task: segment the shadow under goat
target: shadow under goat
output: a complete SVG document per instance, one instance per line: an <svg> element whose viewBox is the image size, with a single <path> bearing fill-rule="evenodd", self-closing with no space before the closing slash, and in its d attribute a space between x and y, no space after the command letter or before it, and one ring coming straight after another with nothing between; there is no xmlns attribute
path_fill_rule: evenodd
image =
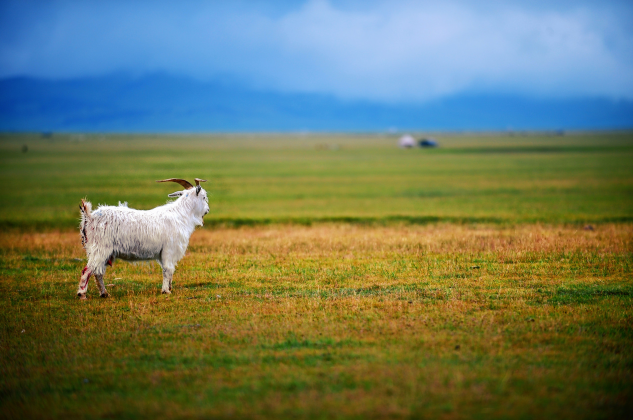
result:
<svg viewBox="0 0 633 420"><path fill-rule="evenodd" d="M207 192L199 185L207 180L195 178L196 186L183 179L171 178L155 182L176 182L186 189L167 195L178 199L162 206L147 211L128 208L126 203L115 206L100 206L93 213L91 203L82 199L80 207L81 213L80 231L82 242L88 258L87 264L82 271L77 294L78 298L85 299L90 276L94 275L101 297L108 296L103 280L106 270L106 265L111 265L117 259L133 261L156 260L162 268L163 274L162 293L171 293L173 276L176 265L185 254L191 235L197 226L203 226L203 218L209 211Z"/></svg>

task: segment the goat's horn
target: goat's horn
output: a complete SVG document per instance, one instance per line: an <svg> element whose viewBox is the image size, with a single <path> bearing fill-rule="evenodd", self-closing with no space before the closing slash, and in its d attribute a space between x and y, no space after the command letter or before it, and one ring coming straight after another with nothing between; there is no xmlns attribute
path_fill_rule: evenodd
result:
<svg viewBox="0 0 633 420"><path fill-rule="evenodd" d="M158 182L175 182L181 185L186 189L192 189L193 187L193 185L184 179L170 178L171 179L159 180L155 181Z"/></svg>
<svg viewBox="0 0 633 420"><path fill-rule="evenodd" d="M207 181L203 179L195 178L196 186L199 186L200 184L200 182L207 182Z"/></svg>

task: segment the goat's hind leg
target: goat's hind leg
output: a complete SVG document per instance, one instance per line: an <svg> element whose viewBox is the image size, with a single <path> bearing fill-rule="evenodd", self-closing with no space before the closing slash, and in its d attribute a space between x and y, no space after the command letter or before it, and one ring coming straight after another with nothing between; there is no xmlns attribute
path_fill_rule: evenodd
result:
<svg viewBox="0 0 633 420"><path fill-rule="evenodd" d="M99 288L101 297L107 297L108 294L103 281L103 277L106 270L105 266L105 262L101 265L94 266L89 259L88 263L82 271L82 273L78 288L77 295L80 299L86 299L86 295L90 276L94 275L97 286Z"/></svg>
<svg viewBox="0 0 633 420"><path fill-rule="evenodd" d="M164 294L170 294L171 292L171 286L174 270L174 268L169 268L163 267L163 280L162 291L160 291Z"/></svg>
<svg viewBox="0 0 633 420"><path fill-rule="evenodd" d="M88 286L89 279L92 274L92 272L87 265L86 265L82 271L82 272L78 288L77 295L80 299L86 299L86 294Z"/></svg>
<svg viewBox="0 0 633 420"><path fill-rule="evenodd" d="M105 265L109 265L111 268L113 262L115 258L113 254L112 257L111 255L103 266L103 274L94 274L95 280L100 291L100 296L101 298L105 298L109 297L109 295L107 291L103 280L107 266Z"/></svg>
<svg viewBox="0 0 633 420"><path fill-rule="evenodd" d="M100 297L103 298L107 298L109 295L107 291L103 280L104 274L96 274L94 275L95 281L100 291Z"/></svg>

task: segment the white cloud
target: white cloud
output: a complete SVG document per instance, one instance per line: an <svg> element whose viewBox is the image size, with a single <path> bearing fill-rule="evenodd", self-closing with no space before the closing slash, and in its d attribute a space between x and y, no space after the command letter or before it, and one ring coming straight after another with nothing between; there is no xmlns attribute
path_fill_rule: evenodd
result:
<svg viewBox="0 0 633 420"><path fill-rule="evenodd" d="M476 8L473 3L378 2L369 4L337 6L325 0L314 0L301 5L271 12L258 9L224 8L215 3L189 3L185 7L172 4L157 9L154 3L61 3L51 6L54 13L29 16L22 9L22 25L9 35L9 28L0 32L0 76L23 74L51 77L69 77L107 73L120 70L138 72L163 70L204 79L227 75L243 78L262 88L296 91L330 93L341 97L377 100L422 100L465 91L521 93L548 96L592 95L633 98L633 36L627 18L618 15L619 7L572 6L555 9L523 6L519 3L491 3L485 8Z"/></svg>

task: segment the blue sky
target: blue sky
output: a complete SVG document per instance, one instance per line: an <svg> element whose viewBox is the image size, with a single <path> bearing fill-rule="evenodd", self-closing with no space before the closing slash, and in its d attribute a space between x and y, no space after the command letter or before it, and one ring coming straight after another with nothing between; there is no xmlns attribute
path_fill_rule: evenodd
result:
<svg viewBox="0 0 633 420"><path fill-rule="evenodd" d="M299 1L162 2L158 1L1 1L0 6L0 77L32 76L50 79L65 79L123 72L140 75L153 72L165 72L205 81L232 80L268 91L330 94L342 99L367 100L389 103L419 103L461 93L513 94L550 98L596 97L632 100L633 92L633 2L578 2L504 1L471 2L459 1L344 1L311 0Z"/></svg>

